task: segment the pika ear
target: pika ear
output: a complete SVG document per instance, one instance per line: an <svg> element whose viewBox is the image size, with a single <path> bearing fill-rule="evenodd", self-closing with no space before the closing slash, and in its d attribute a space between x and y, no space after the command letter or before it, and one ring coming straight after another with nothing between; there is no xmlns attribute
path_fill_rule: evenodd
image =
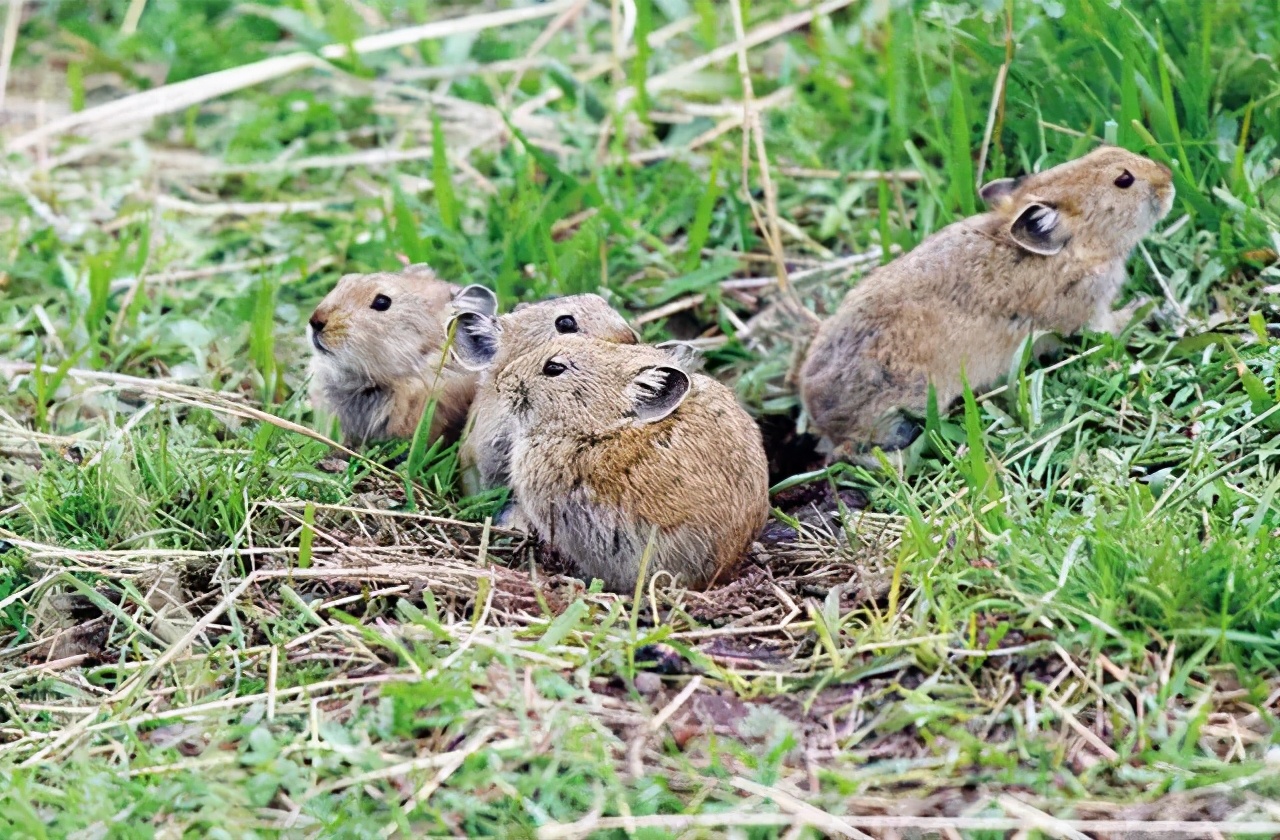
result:
<svg viewBox="0 0 1280 840"><path fill-rule="evenodd" d="M686 342L675 340L671 340L654 344L656 348L661 349L674 359L678 365L686 370L694 370L701 369L703 362L702 353L694 346Z"/></svg>
<svg viewBox="0 0 1280 840"><path fill-rule="evenodd" d="M489 289L476 283L464 288L453 296L452 301L454 308L461 312L466 312L489 316L493 316L497 313L498 302L495 294Z"/></svg>
<svg viewBox="0 0 1280 840"><path fill-rule="evenodd" d="M1020 180L1013 178L1000 178L992 181L982 186L979 191L979 195L987 206L994 209L1008 203Z"/></svg>
<svg viewBox="0 0 1280 840"><path fill-rule="evenodd" d="M627 387L627 394L633 403L633 409L638 420L643 423L650 423L658 421L668 416L678 408L689 392L691 383L688 375L676 367L658 366L645 369L639 373Z"/></svg>
<svg viewBox="0 0 1280 840"><path fill-rule="evenodd" d="M1021 210L1010 225L1010 235L1016 243L1029 252L1046 256L1054 255L1060 252L1071 237L1061 214L1057 209L1047 204L1039 203L1030 203Z"/></svg>
<svg viewBox="0 0 1280 840"><path fill-rule="evenodd" d="M498 351L501 328L498 319L489 314L465 311L454 316L450 322L450 330L453 334L451 345L451 354L464 368L474 371L484 370L491 364Z"/></svg>

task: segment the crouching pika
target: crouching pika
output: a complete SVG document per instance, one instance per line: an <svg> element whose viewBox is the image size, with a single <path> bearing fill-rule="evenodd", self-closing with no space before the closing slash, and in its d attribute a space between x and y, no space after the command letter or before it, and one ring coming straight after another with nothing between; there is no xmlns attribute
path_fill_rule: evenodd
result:
<svg viewBox="0 0 1280 840"><path fill-rule="evenodd" d="M699 590L708 586L745 552L764 525L769 512L767 463L759 430L729 389L704 374L688 372L671 352L648 346L614 344L574 335L556 337L508 362L493 378L494 391L514 423L510 470L511 486L534 530L588 578L599 578L609 590L630 592L637 583L646 549L653 534L647 573L668 572L679 584Z"/></svg>
<svg viewBox="0 0 1280 840"><path fill-rule="evenodd" d="M513 311L500 317L494 316L498 304L492 292L482 286L470 286L461 295L467 301L455 317L453 352L463 367L480 372L481 378L458 454L463 489L469 495L508 485L512 420L496 394L493 379L510 361L559 335L578 334L614 343L635 344L640 338L623 318L599 295L581 294L517 306Z"/></svg>
<svg viewBox="0 0 1280 840"><path fill-rule="evenodd" d="M431 437L455 438L461 430L477 385L477 375L453 362L447 354L449 321L454 313L453 300L460 288L440 280L427 266L414 265L399 273L346 274L315 309L308 322L308 336L314 352L311 365L311 396L314 406L338 416L345 442L352 446L379 439L412 437L430 401L437 402L429 431Z"/></svg>
<svg viewBox="0 0 1280 840"><path fill-rule="evenodd" d="M953 224L925 239L915 249L868 275L846 295L837 312L821 325L799 368L800 399L814 428L833 444L837 456L846 456L878 446L888 451L903 448L917 438L922 426L914 419L925 412L929 383L935 386L939 406L944 409L962 394L964 376L975 390L989 386L1007 373L1016 352L1035 330L1072 334L1085 327L1117 334L1133 316L1132 308L1113 313L1113 304L1126 277L1125 262L1136 245L1170 209L1175 193L1168 167L1117 147L1101 147L1080 158L1025 178L993 180L980 191L991 211Z"/></svg>

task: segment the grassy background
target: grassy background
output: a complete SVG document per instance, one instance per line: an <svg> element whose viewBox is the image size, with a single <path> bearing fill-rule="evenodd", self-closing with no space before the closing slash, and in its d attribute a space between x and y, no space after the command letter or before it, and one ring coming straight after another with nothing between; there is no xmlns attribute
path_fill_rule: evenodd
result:
<svg viewBox="0 0 1280 840"><path fill-rule="evenodd" d="M871 508L835 521L779 512L801 535L723 594L718 614L696 596L614 599L544 574L531 586L531 550L484 527L495 498L461 499L450 450L389 444L344 464L315 436L304 391L306 314L341 274L428 260L447 278L493 285L505 303L595 289L643 324L646 339L703 337L710 367L733 381L752 411L791 422L787 340L742 341L736 333L769 300L770 252L750 206L763 196L759 163L742 166L741 79L732 57L686 73L685 64L735 39L728 5L708 0L637 0L636 35L672 36L638 55L613 53L609 3L595 2L544 43L549 18L334 61L151 120L135 119L9 149L0 197L0 663L0 833L7 837L555 835L556 823L635 816L638 836L809 836L838 831L787 797L801 797L832 814L1028 818L1029 808L1073 817L1276 818L1280 636L1279 383L1280 7L1276 2L855 2L750 51L754 97L776 103L761 114L787 262L806 305L825 312L865 267L977 208L976 182L1062 162L1106 137L1175 167L1176 209L1133 258L1127 296L1149 293L1183 314L1174 324L1073 339L1058 367L1020 364L1006 389L930 423L932 441L904 474L841 470L808 481L865 491ZM6 89L6 137L136 91L384 30L488 10L488 4L153 1L26 4ZM743 2L748 31L809 7L775 0ZM666 642L686 664L660 676L644 656L651 643ZM709 822L689 835L663 821L684 813ZM751 819L808 822L820 828L745 827Z"/></svg>

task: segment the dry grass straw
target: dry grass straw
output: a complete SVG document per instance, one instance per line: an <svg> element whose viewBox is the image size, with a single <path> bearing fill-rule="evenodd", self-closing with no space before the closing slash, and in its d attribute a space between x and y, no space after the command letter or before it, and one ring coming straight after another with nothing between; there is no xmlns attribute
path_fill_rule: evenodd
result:
<svg viewBox="0 0 1280 840"><path fill-rule="evenodd" d="M742 146L742 182L744 186L751 184L751 157L754 150L765 205L763 215L758 204L748 189L747 197L753 216L774 261L780 287L784 294L790 293L778 212L776 191L770 173L763 128L760 122L749 65L741 0L732 0L730 6L738 48L737 53L737 67L743 91Z"/></svg>
<svg viewBox="0 0 1280 840"><path fill-rule="evenodd" d="M6 13L3 40L0 44L0 111L3 111L8 83L8 78L22 16L22 8L25 0L9 0Z"/></svg>
<svg viewBox="0 0 1280 840"><path fill-rule="evenodd" d="M1002 125L1005 108L1006 85L1009 67L1013 59L1014 43L1012 28L1012 9L1007 7L1005 21L1005 59L997 73L977 165L976 170L975 189L980 188L983 183L987 160L991 144L994 138L998 143L1000 129Z"/></svg>
<svg viewBox="0 0 1280 840"><path fill-rule="evenodd" d="M292 53L162 86L65 116L10 140L7 146L10 152L21 151L59 136L76 132L96 134L143 122L162 115L178 112L195 105L305 69L325 67L327 61L348 56L348 46L331 43L320 50L318 56L307 53ZM492 13L484 13L424 24L361 38L352 43L350 52L364 54L406 46L420 42L530 21L558 14L573 5L578 0L559 0L554 2Z"/></svg>
<svg viewBox="0 0 1280 840"><path fill-rule="evenodd" d="M673 156L690 153L711 143L728 133L743 126L746 119L746 111L745 106L741 112L725 117L714 126L691 140L684 147L678 148L667 147L645 150L631 154L628 159L633 165L647 164ZM786 86L755 102L755 112L783 106L794 97L794 87Z"/></svg>
<svg viewBox="0 0 1280 840"><path fill-rule="evenodd" d="M168 286L193 280L203 280L215 277L240 273L250 274L269 268L280 266L294 258L292 254L277 254L269 256L228 262L189 269L173 269L146 277L147 287ZM125 278L111 282L109 289L113 295L136 287L138 283L137 279ZM331 256L323 256L308 264L306 274L312 274L335 263L335 258Z"/></svg>
<svg viewBox="0 0 1280 840"><path fill-rule="evenodd" d="M775 21L761 25L747 33L741 31L741 9L737 10L738 19L734 21L738 38L732 43L723 45L651 77L646 81L645 88L648 93L653 94L674 87L677 82L702 70L717 64L809 24L817 17L828 15L852 4L855 0L829 0L810 9L785 16ZM637 96L634 87L629 86L619 90L615 98L618 105L624 106ZM655 43L657 32L650 42L654 47L662 42ZM731 7L737 5L737 0L731 0Z"/></svg>

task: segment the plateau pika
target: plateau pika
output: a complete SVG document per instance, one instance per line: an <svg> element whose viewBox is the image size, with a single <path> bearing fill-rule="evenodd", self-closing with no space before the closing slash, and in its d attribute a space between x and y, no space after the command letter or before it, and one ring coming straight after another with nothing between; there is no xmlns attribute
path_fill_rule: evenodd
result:
<svg viewBox="0 0 1280 840"><path fill-rule="evenodd" d="M1117 333L1133 315L1132 311L1112 312L1113 303L1126 277L1125 262L1135 246L1171 208L1174 194L1170 170L1160 163L1109 145L1035 175L990 182L980 192L991 211L955 223L928 237L913 250L872 272L847 293L835 315L821 324L799 367L801 401L814 428L833 444L837 456L846 456L877 446L893 451L912 443L922 427L912 418L925 412L929 382L935 386L939 407L946 409L962 392L962 373L976 391L1004 376L1025 339L1036 330L1070 334L1085 328Z"/></svg>
<svg viewBox="0 0 1280 840"><path fill-rule="evenodd" d="M759 430L729 389L704 374L686 372L669 351L647 346L614 344L576 335L558 336L515 358L494 376L494 391L515 422L511 455L511 486L533 528L587 578L599 578L609 590L629 592L635 587L651 533L657 528L647 571L669 573L679 584L698 589L708 586L746 551L766 522L769 510L767 465Z"/></svg>

